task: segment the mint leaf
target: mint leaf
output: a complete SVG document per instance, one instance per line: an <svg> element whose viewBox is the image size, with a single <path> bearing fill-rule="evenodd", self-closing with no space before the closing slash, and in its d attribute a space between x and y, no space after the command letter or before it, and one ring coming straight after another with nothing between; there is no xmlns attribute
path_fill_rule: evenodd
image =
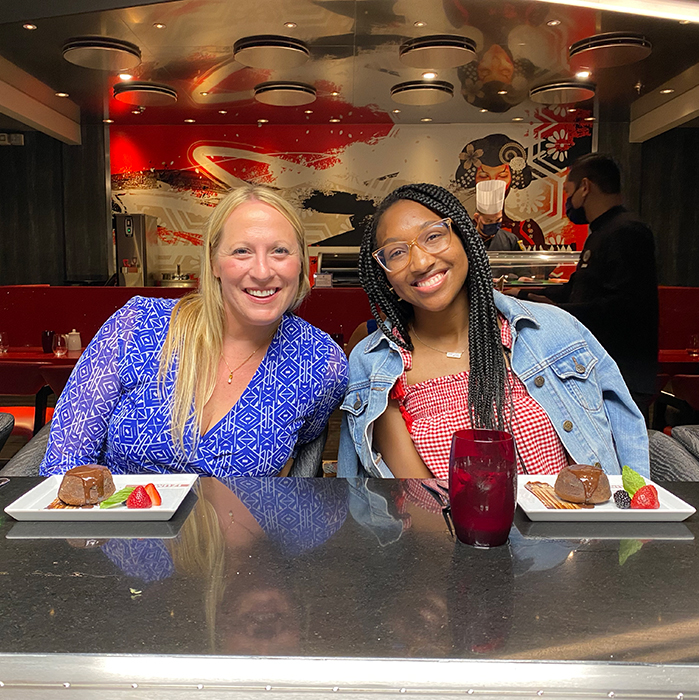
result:
<svg viewBox="0 0 699 700"><path fill-rule="evenodd" d="M136 487L126 487L114 493L114 494L99 504L99 508L112 508L123 504L134 490Z"/></svg>
<svg viewBox="0 0 699 700"><path fill-rule="evenodd" d="M643 545L643 542L639 540L630 540L621 540L619 547L619 565L623 566L627 559L641 549Z"/></svg>
<svg viewBox="0 0 699 700"><path fill-rule="evenodd" d="M646 485L645 479L639 474L629 467L625 465L622 470L622 483L623 487L632 498L637 490Z"/></svg>

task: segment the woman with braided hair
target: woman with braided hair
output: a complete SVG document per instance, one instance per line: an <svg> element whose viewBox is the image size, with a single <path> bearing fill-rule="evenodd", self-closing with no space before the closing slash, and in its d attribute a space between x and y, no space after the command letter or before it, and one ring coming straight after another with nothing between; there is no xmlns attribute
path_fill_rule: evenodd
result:
<svg viewBox="0 0 699 700"><path fill-rule="evenodd" d="M514 434L519 472L534 474L555 474L568 463L599 464L608 474L619 474L624 463L649 476L648 445L644 421L630 396L616 365L586 328L568 314L553 306L523 302L493 291L490 266L483 244L462 204L444 188L429 184L415 184L400 187L384 199L362 241L359 263L360 278L367 293L378 329L358 344L350 356L350 383L343 405L343 419L338 466L338 476L447 477L451 437L456 430L471 427L504 429Z"/></svg>

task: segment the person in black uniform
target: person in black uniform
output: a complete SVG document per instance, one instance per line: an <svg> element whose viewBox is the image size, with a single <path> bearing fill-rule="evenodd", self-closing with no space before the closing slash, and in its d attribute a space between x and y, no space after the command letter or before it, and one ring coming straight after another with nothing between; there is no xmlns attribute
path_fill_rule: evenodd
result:
<svg viewBox="0 0 699 700"><path fill-rule="evenodd" d="M487 250L492 251L519 251L524 249L522 242L516 235L502 228L504 202L506 190L506 182L498 180L479 181L476 186L476 211L473 218L476 229L480 235Z"/></svg>
<svg viewBox="0 0 699 700"><path fill-rule="evenodd" d="M574 162L564 186L567 197L566 214L572 223L581 225L589 223L590 229L575 272L567 283L536 294L520 290L518 296L529 300L556 304L572 314L592 332L616 362L634 400L646 417L655 390L658 348L658 290L653 235L648 226L622 205L620 169L612 158L602 154L589 154Z"/></svg>

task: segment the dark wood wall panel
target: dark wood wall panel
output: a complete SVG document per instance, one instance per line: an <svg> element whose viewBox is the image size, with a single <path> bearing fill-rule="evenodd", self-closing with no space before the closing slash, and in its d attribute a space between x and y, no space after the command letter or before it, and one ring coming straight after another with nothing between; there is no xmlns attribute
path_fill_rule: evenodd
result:
<svg viewBox="0 0 699 700"><path fill-rule="evenodd" d="M63 169L65 241L65 272L66 280L72 282L106 280L108 267L108 248L111 244L111 212L108 200L106 171L109 166L105 156L105 127L101 123L82 126L82 146L63 146Z"/></svg>
<svg viewBox="0 0 699 700"><path fill-rule="evenodd" d="M645 142L642 147L641 198L641 215L652 228L655 234L659 282L664 285L699 286L699 195L697 185L699 178L699 128L677 128Z"/></svg>
<svg viewBox="0 0 699 700"><path fill-rule="evenodd" d="M0 147L0 284L31 284L38 283L63 284L65 264L64 249L63 186L62 144L54 139L38 132L26 132L24 146Z"/></svg>

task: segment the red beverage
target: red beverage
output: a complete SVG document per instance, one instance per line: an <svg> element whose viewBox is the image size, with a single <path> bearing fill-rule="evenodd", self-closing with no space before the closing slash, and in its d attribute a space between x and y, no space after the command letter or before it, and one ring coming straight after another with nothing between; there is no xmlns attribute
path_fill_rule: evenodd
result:
<svg viewBox="0 0 699 700"><path fill-rule="evenodd" d="M480 429L456 431L452 440L449 489L452 518L458 539L462 542L479 547L494 547L506 543L513 520L516 503L516 465L513 437L507 432Z"/></svg>

